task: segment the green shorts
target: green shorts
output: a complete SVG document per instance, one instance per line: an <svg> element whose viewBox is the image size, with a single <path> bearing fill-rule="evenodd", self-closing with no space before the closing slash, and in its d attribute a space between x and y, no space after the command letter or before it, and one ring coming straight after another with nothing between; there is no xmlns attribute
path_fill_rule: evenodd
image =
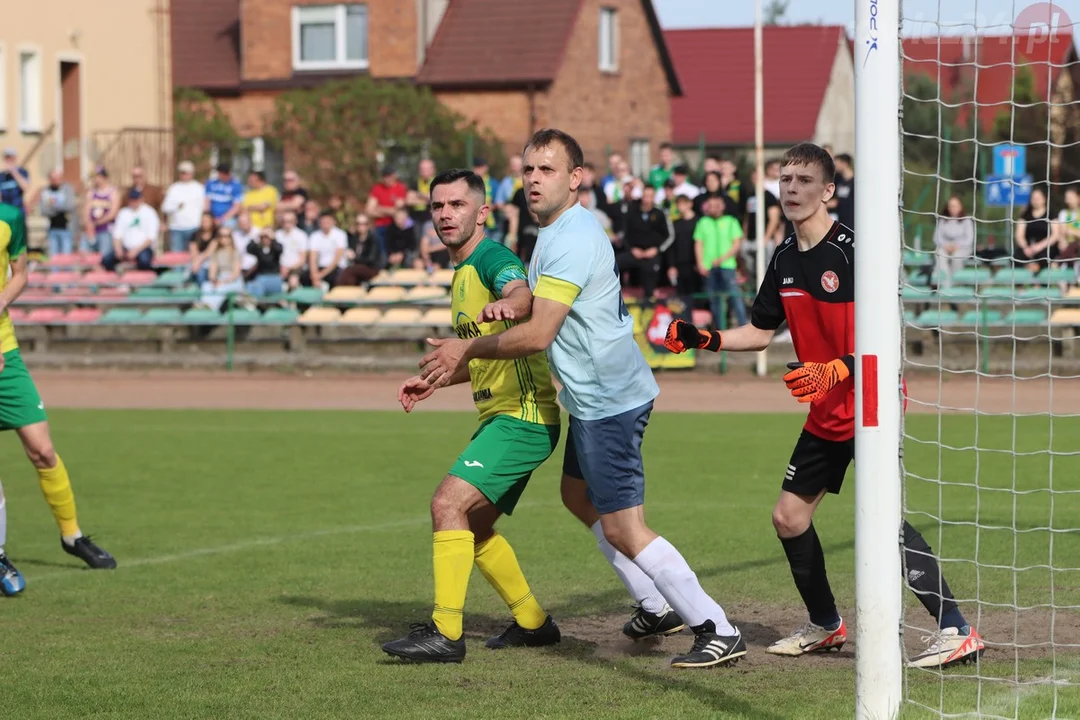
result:
<svg viewBox="0 0 1080 720"><path fill-rule="evenodd" d="M44 406L33 381L22 359L20 351L16 348L3 354L5 364L0 372L0 430L11 430L20 428L47 420Z"/></svg>
<svg viewBox="0 0 1080 720"><path fill-rule="evenodd" d="M505 415L497 415L481 424L465 451L460 456L449 473L464 480L479 490L501 512L508 515L512 513L532 473L551 455L558 443L560 432L560 425L544 425L525 421Z"/></svg>

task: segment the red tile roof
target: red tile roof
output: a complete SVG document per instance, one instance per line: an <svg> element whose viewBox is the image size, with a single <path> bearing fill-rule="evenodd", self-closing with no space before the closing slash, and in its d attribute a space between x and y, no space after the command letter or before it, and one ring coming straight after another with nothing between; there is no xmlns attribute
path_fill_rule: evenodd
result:
<svg viewBox="0 0 1080 720"><path fill-rule="evenodd" d="M174 87L187 87L203 89L236 88L240 82L240 13L239 0L171 0L171 37L173 80Z"/></svg>
<svg viewBox="0 0 1080 720"><path fill-rule="evenodd" d="M557 74L584 0L450 0L417 78L417 83L442 87L464 87L542 85L552 82ZM642 0L641 4L660 55L672 94L679 95L681 91L651 0Z"/></svg>
<svg viewBox="0 0 1080 720"><path fill-rule="evenodd" d="M975 91L979 122L985 128L992 126L997 115L1009 111L1012 95L1013 66L1026 66L1033 75L1035 91L1041 99L1046 99L1051 85L1068 59L1073 40L1071 32L1052 34L1040 42L1032 42L1028 36L926 37L906 38L903 43L905 74L918 73L927 75L940 85L940 96L944 102L968 102L967 108L961 110L961 115L972 110L970 89L965 97L957 96L957 89L962 83L971 82L977 69Z"/></svg>
<svg viewBox="0 0 1080 720"><path fill-rule="evenodd" d="M673 143L683 145L696 145L702 132L708 144L723 145L747 144L754 142L754 44L752 28L711 28L665 31L664 37L683 88L683 97L672 99ZM788 144L812 139L839 45L847 36L842 26L770 26L763 29L764 135L766 144Z"/></svg>

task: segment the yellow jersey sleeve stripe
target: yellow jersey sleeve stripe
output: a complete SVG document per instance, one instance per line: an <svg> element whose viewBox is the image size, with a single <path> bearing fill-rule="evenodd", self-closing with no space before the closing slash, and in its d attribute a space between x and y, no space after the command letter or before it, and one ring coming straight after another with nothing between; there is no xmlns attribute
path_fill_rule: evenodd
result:
<svg viewBox="0 0 1080 720"><path fill-rule="evenodd" d="M544 275L539 278L533 294L535 298L542 298L552 300L571 307L582 289L570 282L549 276Z"/></svg>

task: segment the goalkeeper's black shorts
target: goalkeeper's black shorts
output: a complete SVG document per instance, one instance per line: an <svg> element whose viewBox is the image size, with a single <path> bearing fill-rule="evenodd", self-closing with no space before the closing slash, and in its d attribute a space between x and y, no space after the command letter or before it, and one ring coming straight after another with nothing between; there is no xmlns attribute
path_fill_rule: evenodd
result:
<svg viewBox="0 0 1080 720"><path fill-rule="evenodd" d="M836 495L840 492L847 470L854 457L854 438L843 441L831 441L823 439L804 429L797 442L788 465L782 487L785 491L804 496L816 497L823 489Z"/></svg>

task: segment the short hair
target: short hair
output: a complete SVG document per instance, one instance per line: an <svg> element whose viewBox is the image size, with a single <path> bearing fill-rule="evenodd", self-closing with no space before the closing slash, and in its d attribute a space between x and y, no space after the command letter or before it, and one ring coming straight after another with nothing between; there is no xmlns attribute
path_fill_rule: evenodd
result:
<svg viewBox="0 0 1080 720"><path fill-rule="evenodd" d="M336 222L336 216L332 210L326 209L328 210L322 210L319 215L319 220L323 219L328 217L332 219Z"/></svg>
<svg viewBox="0 0 1080 720"><path fill-rule="evenodd" d="M1069 186L1065 188L1065 193L1070 193L1080 194L1080 184L1075 184Z"/></svg>
<svg viewBox="0 0 1080 720"><path fill-rule="evenodd" d="M429 187L429 197L433 197L435 189L441 185L450 185L462 180L466 182L468 189L482 198L486 198L487 190L486 184L481 176L470 169L456 168L443 171L436 175L432 180Z"/></svg>
<svg viewBox="0 0 1080 720"><path fill-rule="evenodd" d="M666 149L669 150L673 150L673 145L669 142L664 142L660 144L659 149L661 151Z"/></svg>
<svg viewBox="0 0 1080 720"><path fill-rule="evenodd" d="M249 176L254 176L258 177L261 181L266 182L266 177L265 172L256 170L249 171Z"/></svg>
<svg viewBox="0 0 1080 720"><path fill-rule="evenodd" d="M682 194L677 195L675 199L676 204L684 202L691 203L694 201L690 196L684 193L680 193Z"/></svg>
<svg viewBox="0 0 1080 720"><path fill-rule="evenodd" d="M592 171L595 171L595 166L593 163L589 162L584 162L582 166L583 170L584 169Z"/></svg>
<svg viewBox="0 0 1080 720"><path fill-rule="evenodd" d="M843 162L850 166L853 166L853 159L851 155L847 153L841 153L834 156L834 161L838 161Z"/></svg>
<svg viewBox="0 0 1080 720"><path fill-rule="evenodd" d="M569 134L555 128L545 128L534 133L523 149L523 155L530 148L547 148L555 144L561 145L568 156L569 162L569 169L572 173L576 168L583 167L584 163L584 156L580 144Z"/></svg>
<svg viewBox="0 0 1080 720"><path fill-rule="evenodd" d="M805 142L796 145L787 150L780 159L781 167L793 164L800 164L810 166L817 166L822 172L823 180L827 183L833 183L836 172L834 160L824 148L813 143Z"/></svg>

